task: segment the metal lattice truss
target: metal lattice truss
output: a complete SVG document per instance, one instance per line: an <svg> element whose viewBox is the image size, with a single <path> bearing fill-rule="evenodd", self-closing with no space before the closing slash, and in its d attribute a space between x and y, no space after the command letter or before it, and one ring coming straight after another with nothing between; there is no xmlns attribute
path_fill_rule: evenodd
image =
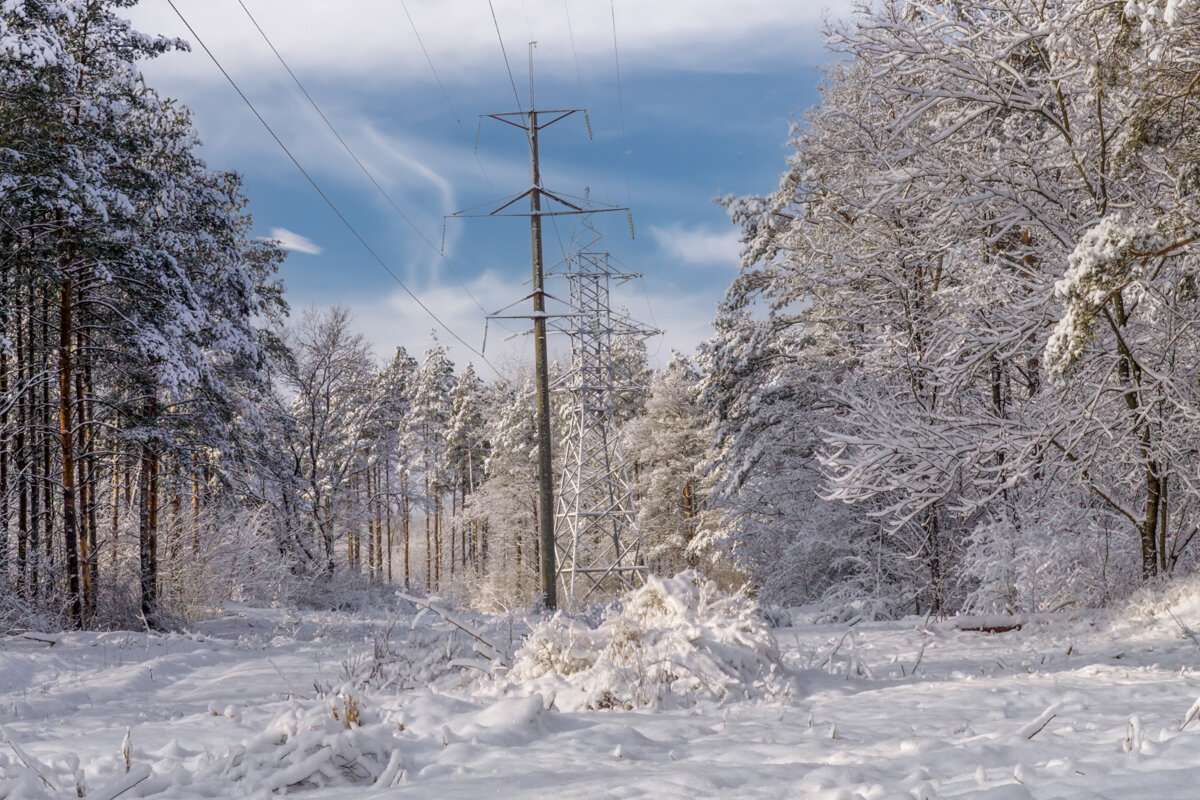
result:
<svg viewBox="0 0 1200 800"><path fill-rule="evenodd" d="M615 420L615 401L619 394L639 387L627 385L629 379L614 374L613 339L625 335L645 336L657 333L610 309L610 290L613 282L630 278L613 267L609 254L583 252L571 258L563 274L569 282L571 314L564 316L558 327L572 339L573 366L565 386L573 397L570 424L563 451L562 472L557 504L555 532L559 581L566 604L577 607L608 598L640 584L645 572L634 495Z"/></svg>

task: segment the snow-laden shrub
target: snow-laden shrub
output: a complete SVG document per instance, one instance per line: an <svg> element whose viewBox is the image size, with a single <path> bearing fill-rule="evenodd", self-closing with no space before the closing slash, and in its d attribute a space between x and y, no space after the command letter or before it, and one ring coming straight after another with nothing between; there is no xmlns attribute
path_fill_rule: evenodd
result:
<svg viewBox="0 0 1200 800"><path fill-rule="evenodd" d="M0 799L61 800L65 797L266 797L326 787L395 787L404 777L402 729L391 715L376 711L372 698L342 692L319 700L292 703L255 735L229 748L198 768L177 763L146 763L127 735L121 751L125 766L101 759L83 769L75 756L42 762L14 743L5 740L12 754L0 753ZM74 785L74 791L59 790Z"/></svg>
<svg viewBox="0 0 1200 800"><path fill-rule="evenodd" d="M269 724L263 732L235 748L226 758L214 765L209 776L200 775L197 783L226 780L236 782L241 794L284 792L333 786L391 786L402 776L399 729L393 720L378 719L353 695L341 693L322 702L309 705L295 704Z"/></svg>
<svg viewBox="0 0 1200 800"><path fill-rule="evenodd" d="M458 631L418 623L411 625L396 625L374 633L372 651L352 654L343 661L341 678L344 686L375 691L409 691L421 687L457 688L472 677L457 665L475 658L471 638Z"/></svg>
<svg viewBox="0 0 1200 800"><path fill-rule="evenodd" d="M66 602L60 597L54 596L47 598L24 598L12 582L5 580L5 576L0 576L0 636L28 630L51 631L64 629L67 623ZM51 580L57 578L57 571L52 569L43 569L42 574L51 576Z"/></svg>
<svg viewBox="0 0 1200 800"><path fill-rule="evenodd" d="M699 573L690 570L667 580L649 576L645 585L630 592L594 628L560 613L533 628L516 654L509 678L523 690L555 696L555 705L562 710L618 708L666 708L688 706L702 700L756 699L783 696L791 687L768 623L755 601L743 591L728 595Z"/></svg>
<svg viewBox="0 0 1200 800"><path fill-rule="evenodd" d="M1173 580L1168 583L1151 586L1136 593L1131 597L1126 612L1126 617L1143 625L1146 619L1161 621L1165 627L1179 629L1180 624L1193 632L1200 629L1200 574L1190 574Z"/></svg>
<svg viewBox="0 0 1200 800"><path fill-rule="evenodd" d="M468 610L447 608L440 598L413 598L417 613L410 619L392 617L388 623L371 631L372 648L369 652L352 653L343 661L340 682L322 687L329 694L337 692L339 686L350 691L390 692L411 690L422 687L443 691L454 691L472 685L480 678L490 679L497 667L510 663L515 641L529 630L523 617L481 615ZM409 597L401 593L396 594L403 599Z"/></svg>
<svg viewBox="0 0 1200 800"><path fill-rule="evenodd" d="M1019 526L1006 519L979 525L965 538L962 569L966 592L963 610L973 613L1012 613L1048 611L1068 607L1095 607L1107 605L1116 597L1127 596L1136 587L1137 575L1129 566L1137 563L1131 537L1113 534L1119 525L1103 514L1094 514L1090 519L1070 510L1046 509L1039 518L1029 515Z"/></svg>
<svg viewBox="0 0 1200 800"><path fill-rule="evenodd" d="M149 625L169 631L217 614L227 601L271 607L295 605L310 594L319 576L306 575L294 557L280 547L271 510L264 508L205 510L174 529L161 531L159 571L159 612L154 620L143 619L141 609L138 534L133 525L137 520L126 520L114 548L105 554L104 579L98 583L97 611L90 623L93 628L137 630Z"/></svg>
<svg viewBox="0 0 1200 800"><path fill-rule="evenodd" d="M226 601L245 602L265 606L293 603L298 592L308 588L292 560L282 552L276 537L275 522L268 509L244 509L214 520L213 529L191 542L185 542L174 560L160 568L164 590L163 605L178 617L190 621L210 615Z"/></svg>
<svg viewBox="0 0 1200 800"><path fill-rule="evenodd" d="M896 619L901 616L903 607L912 607L911 594L907 597L902 596L900 589L907 587L885 586L883 593L876 593L875 587L863 587L861 582L848 582L833 587L820 601L811 605L810 621L817 624L844 624L855 620L876 621Z"/></svg>

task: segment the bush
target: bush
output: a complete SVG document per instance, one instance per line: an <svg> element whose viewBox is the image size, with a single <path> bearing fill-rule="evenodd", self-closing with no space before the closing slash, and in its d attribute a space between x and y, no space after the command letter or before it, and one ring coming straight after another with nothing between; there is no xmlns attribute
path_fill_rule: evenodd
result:
<svg viewBox="0 0 1200 800"><path fill-rule="evenodd" d="M790 693L790 682L768 622L755 601L742 590L728 595L699 573L690 570L667 580L649 576L645 585L628 593L593 627L560 613L535 627L517 652L509 678L514 686L555 696L554 704L562 710L615 708L619 709L688 707L702 700L767 699Z"/></svg>

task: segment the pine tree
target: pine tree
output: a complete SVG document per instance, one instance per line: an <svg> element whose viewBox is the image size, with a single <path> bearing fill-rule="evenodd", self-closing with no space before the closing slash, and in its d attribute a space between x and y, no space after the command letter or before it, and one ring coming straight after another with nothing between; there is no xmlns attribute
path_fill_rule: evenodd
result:
<svg viewBox="0 0 1200 800"><path fill-rule="evenodd" d="M447 464L451 477L450 488L455 529L451 535L457 534L459 541L459 562L465 571L468 563L477 566L480 554L479 527L463 517L460 512L464 509L470 496L484 477L484 467L489 451L485 428L484 413L487 398L485 384L477 377L473 365L469 364L459 375L454 389L452 410L447 432Z"/></svg>
<svg viewBox="0 0 1200 800"><path fill-rule="evenodd" d="M443 496L448 486L447 455L448 427L453 409L454 369L443 346L437 344L434 334L434 344L428 349L414 378L410 404L402 437L402 449L407 452L411 469L419 471L422 490L421 499L425 530L425 588L431 592L441 586L443 544Z"/></svg>
<svg viewBox="0 0 1200 800"><path fill-rule="evenodd" d="M23 595L37 603L61 592L72 625L87 624L95 612L99 569L98 500L108 461L98 454L121 451L141 462L141 590L144 616L153 624L158 611L157 538L158 471L165 456L179 461L201 441L209 445L227 442L232 423L262 389L263 342L252 321L256 313L270 317L279 304L269 285L279 251L250 241L237 178L208 171L195 154L196 141L186 111L144 86L136 62L175 46L174 42L142 36L117 15L127 1L52 2L27 1L5 5L0 30L7 56L2 65L0 167L7 232L3 316L14 364L3 363L5 402L16 408L14 436L6 438L5 485L5 532L17 491L17 583ZM58 418L56 437L46 435L52 411ZM114 490L119 477L114 469L107 477ZM51 536L60 521L61 543Z"/></svg>

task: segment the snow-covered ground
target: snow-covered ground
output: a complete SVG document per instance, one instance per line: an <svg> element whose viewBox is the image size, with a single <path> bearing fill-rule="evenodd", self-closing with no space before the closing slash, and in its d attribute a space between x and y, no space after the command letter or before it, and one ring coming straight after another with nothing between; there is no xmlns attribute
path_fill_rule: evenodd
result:
<svg viewBox="0 0 1200 800"><path fill-rule="evenodd" d="M1187 631L1200 625L1200 602L1183 592L1173 604L1105 614L1067 614L1030 619L1021 629L998 633L961 630L962 623L909 619L890 623L802 624L774 630L781 657L797 673L789 692L656 710L562 711L544 695L492 683L462 658L464 645L435 615L409 611L351 614L237 608L184 634L97 633L37 634L0 640L0 798L262 797L284 792L310 797L547 798L805 798L835 800L1085 798L1181 800L1200 793L1200 719L1183 724L1200 692L1200 645ZM442 671L432 690L419 682ZM503 637L502 619L488 629Z"/></svg>

